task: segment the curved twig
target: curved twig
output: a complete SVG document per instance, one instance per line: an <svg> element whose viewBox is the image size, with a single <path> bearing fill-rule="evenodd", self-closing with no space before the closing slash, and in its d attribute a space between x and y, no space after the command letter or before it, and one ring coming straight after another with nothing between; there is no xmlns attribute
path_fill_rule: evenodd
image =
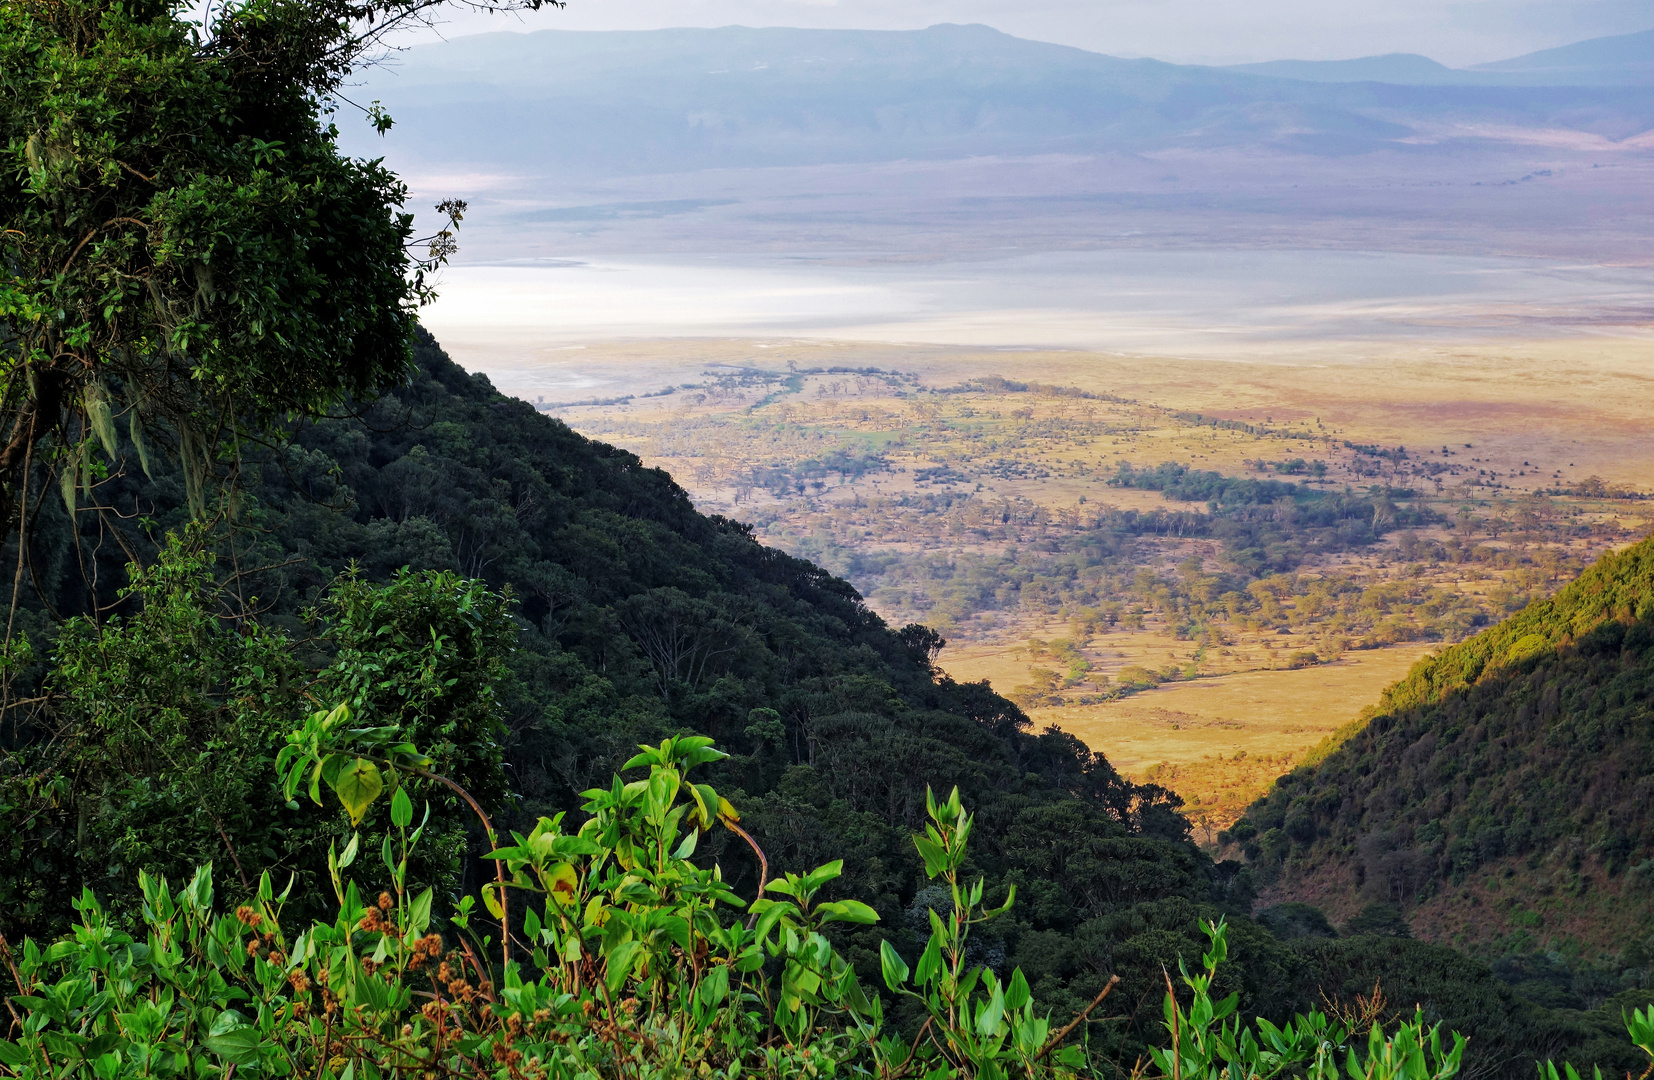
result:
<svg viewBox="0 0 1654 1080"><path fill-rule="evenodd" d="M744 839L756 854L760 862L760 878L757 893L754 898L754 903L763 896L767 884L768 870L766 857L756 841L742 828L732 820L720 818L725 827L736 833ZM749 918L748 929L752 928L755 924L757 917L756 913Z"/></svg>
<svg viewBox="0 0 1654 1080"><path fill-rule="evenodd" d="M1068 1024L1048 1039L1044 1046L1035 1054L1033 1061L1037 1062L1043 1059L1089 1016L1091 1012L1107 998L1116 984L1120 982L1120 977L1116 974L1111 976L1107 984L1091 1003Z"/></svg>
<svg viewBox="0 0 1654 1080"><path fill-rule="evenodd" d="M451 779L427 770L415 770L414 775L439 782L463 798L483 824L491 846L491 850L499 847L496 833L489 817L468 791ZM509 913L504 860L495 859L501 909L502 951L502 969L500 975L503 984L506 968L509 964L510 948Z"/></svg>

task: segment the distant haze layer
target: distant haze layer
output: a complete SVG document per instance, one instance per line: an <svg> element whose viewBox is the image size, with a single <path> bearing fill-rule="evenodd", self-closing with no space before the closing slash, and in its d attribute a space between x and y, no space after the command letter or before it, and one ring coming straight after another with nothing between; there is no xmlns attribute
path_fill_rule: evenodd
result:
<svg viewBox="0 0 1654 1080"><path fill-rule="evenodd" d="M1199 357L1293 357L1320 361L1362 358L1361 350L1330 343L1474 340L1501 337L1599 334L1646 336L1654 348L1654 269L1503 259L1327 251L1127 251L1036 254L982 261L870 265L743 257L576 261L556 266L467 267L452 271L426 321L459 358L486 369L503 356L518 368L524 352L626 338L699 337L779 337L1004 348L1056 348ZM581 372L571 384L566 363L533 388L555 400L626 383L626 373Z"/></svg>
<svg viewBox="0 0 1654 1080"><path fill-rule="evenodd" d="M1598 41L1459 72L1413 56L1235 71L1125 59L1015 38L978 25L905 32L745 29L489 34L411 49L354 93L383 102L399 123L383 142L347 124L350 147L389 158L424 206L451 195L471 199L459 258L432 324L540 328L553 337L760 333L875 334L897 340L1187 351L1201 342L1486 330L1626 327L1648 319L1648 288L1642 274L1654 245L1654 85L1643 35Z"/></svg>

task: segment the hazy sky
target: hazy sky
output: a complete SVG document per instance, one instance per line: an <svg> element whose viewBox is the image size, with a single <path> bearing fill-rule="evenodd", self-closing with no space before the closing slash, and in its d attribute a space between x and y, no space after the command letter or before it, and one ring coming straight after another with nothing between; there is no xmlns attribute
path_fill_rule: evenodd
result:
<svg viewBox="0 0 1654 1080"><path fill-rule="evenodd" d="M1289 58L1336 59L1390 52L1417 52L1454 66L1500 59L1587 38L1654 29L1654 0L569 0L568 7L514 18L452 17L444 32L450 35L502 29L562 28L588 30L730 25L884 29L915 29L941 22L984 23L1020 37L1070 44L1095 51L1195 63L1227 63Z"/></svg>

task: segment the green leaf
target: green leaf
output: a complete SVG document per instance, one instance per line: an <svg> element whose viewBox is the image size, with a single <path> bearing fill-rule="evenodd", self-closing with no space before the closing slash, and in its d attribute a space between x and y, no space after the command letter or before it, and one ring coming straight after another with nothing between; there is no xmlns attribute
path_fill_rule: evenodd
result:
<svg viewBox="0 0 1654 1080"><path fill-rule="evenodd" d="M909 975L909 967L896 952L889 941L882 941L880 948L881 971L887 987L893 992L898 991L905 983Z"/></svg>
<svg viewBox="0 0 1654 1080"><path fill-rule="evenodd" d="M1005 997L996 985L989 1000L981 1009L977 1017L977 1034L984 1039L994 1036L1003 1018L1005 1007Z"/></svg>
<svg viewBox="0 0 1654 1080"><path fill-rule="evenodd" d="M236 1065L249 1065L257 1062L261 1040L257 1027L243 1024L232 1028L224 1033L207 1037L203 1043L209 1051Z"/></svg>
<svg viewBox="0 0 1654 1080"><path fill-rule="evenodd" d="M391 817L393 825L399 829L407 827L412 822L413 810L411 800L408 795L405 786L398 785L392 798L391 809Z"/></svg>
<svg viewBox="0 0 1654 1080"><path fill-rule="evenodd" d="M620 943L609 952L607 958L606 985L611 993L618 991L623 985L631 970L635 957L641 946L640 942L632 940Z"/></svg>
<svg viewBox="0 0 1654 1080"><path fill-rule="evenodd" d="M948 861L946 852L941 846L924 837L914 836L913 840L916 847L925 862L925 870L928 877L935 878L946 870Z"/></svg>
<svg viewBox="0 0 1654 1080"><path fill-rule="evenodd" d="M714 1008L727 997L729 988L729 968L725 966L715 966L704 979L696 991L703 1005Z"/></svg>
<svg viewBox="0 0 1654 1080"><path fill-rule="evenodd" d="M859 901L851 900L842 900L819 905L815 910L821 915L820 922L825 923L838 921L864 925L872 924L879 921L879 915L869 906Z"/></svg>
<svg viewBox="0 0 1654 1080"><path fill-rule="evenodd" d="M414 936L422 936L430 923L433 892L431 888L426 888L415 898L410 907L408 919L408 932Z"/></svg>
<svg viewBox="0 0 1654 1080"><path fill-rule="evenodd" d="M1031 992L1028 984L1021 970L1016 968L1005 993L1005 1002L1007 1009L1016 1010L1020 1009L1031 1000Z"/></svg>
<svg viewBox="0 0 1654 1080"><path fill-rule="evenodd" d="M333 785L335 791L351 819L353 825L359 824L367 810L383 789L383 780L376 765L364 758L358 758L341 769Z"/></svg>
<svg viewBox="0 0 1654 1080"><path fill-rule="evenodd" d="M933 933L918 962L915 974L916 981L922 985L928 985L942 969L942 963L939 936Z"/></svg>
<svg viewBox="0 0 1654 1080"><path fill-rule="evenodd" d="M525 912L522 923L523 931L531 943L538 940L543 928L540 918L531 906Z"/></svg>

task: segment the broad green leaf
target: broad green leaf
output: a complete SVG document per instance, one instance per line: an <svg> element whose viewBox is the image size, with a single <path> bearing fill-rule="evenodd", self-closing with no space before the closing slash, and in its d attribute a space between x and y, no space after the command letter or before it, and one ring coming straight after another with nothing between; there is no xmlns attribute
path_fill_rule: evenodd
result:
<svg viewBox="0 0 1654 1080"><path fill-rule="evenodd" d="M413 901L409 910L407 931L410 935L415 937L422 936L430 924L433 893L431 888L425 888Z"/></svg>
<svg viewBox="0 0 1654 1080"><path fill-rule="evenodd" d="M977 1016L977 1034L983 1038L992 1037L997 1031L1003 1017L1005 1008L1005 997L996 985L988 1001L982 1006Z"/></svg>
<svg viewBox="0 0 1654 1080"><path fill-rule="evenodd" d="M242 1024L223 1033L207 1037L203 1042L209 1051L236 1065L249 1065L257 1062L261 1043L261 1037L257 1028L251 1025Z"/></svg>
<svg viewBox="0 0 1654 1080"><path fill-rule="evenodd" d="M909 976L909 967L896 952L889 941L882 941L880 948L881 970L886 985L893 992L900 990Z"/></svg>
<svg viewBox="0 0 1654 1080"><path fill-rule="evenodd" d="M935 878L947 869L948 858L944 849L938 844L924 837L914 836L913 841L925 863L925 870L928 877Z"/></svg>
<svg viewBox="0 0 1654 1080"><path fill-rule="evenodd" d="M353 825L359 824L367 810L383 789L383 780L376 765L364 758L357 758L340 770L339 774L333 785L336 793L350 816Z"/></svg>
<svg viewBox="0 0 1654 1080"><path fill-rule="evenodd" d="M1019 1010L1031 1000L1031 992L1025 977L1018 967L1014 972L1005 993L1005 1003L1007 1008L1011 1010Z"/></svg>
<svg viewBox="0 0 1654 1080"><path fill-rule="evenodd" d="M631 970L636 955L642 944L634 939L616 945L607 955L606 985L611 993L618 991L624 984Z"/></svg>
<svg viewBox="0 0 1654 1080"><path fill-rule="evenodd" d="M718 1005L727 997L729 989L728 967L720 965L713 968L702 981L696 992L704 1006L713 1007Z"/></svg>
<svg viewBox="0 0 1654 1080"><path fill-rule="evenodd" d="M398 785L392 798L391 809L391 817L393 825L398 828L405 828L412 822L413 810L411 802L404 785Z"/></svg>
<svg viewBox="0 0 1654 1080"><path fill-rule="evenodd" d="M842 900L819 905L815 910L821 915L820 922L825 923L839 921L865 925L873 924L879 921L879 915L869 906L859 901L851 900Z"/></svg>
<svg viewBox="0 0 1654 1080"><path fill-rule="evenodd" d="M933 934L919 960L915 972L915 980L921 985L928 985L942 969L942 962L939 939L939 935Z"/></svg>

